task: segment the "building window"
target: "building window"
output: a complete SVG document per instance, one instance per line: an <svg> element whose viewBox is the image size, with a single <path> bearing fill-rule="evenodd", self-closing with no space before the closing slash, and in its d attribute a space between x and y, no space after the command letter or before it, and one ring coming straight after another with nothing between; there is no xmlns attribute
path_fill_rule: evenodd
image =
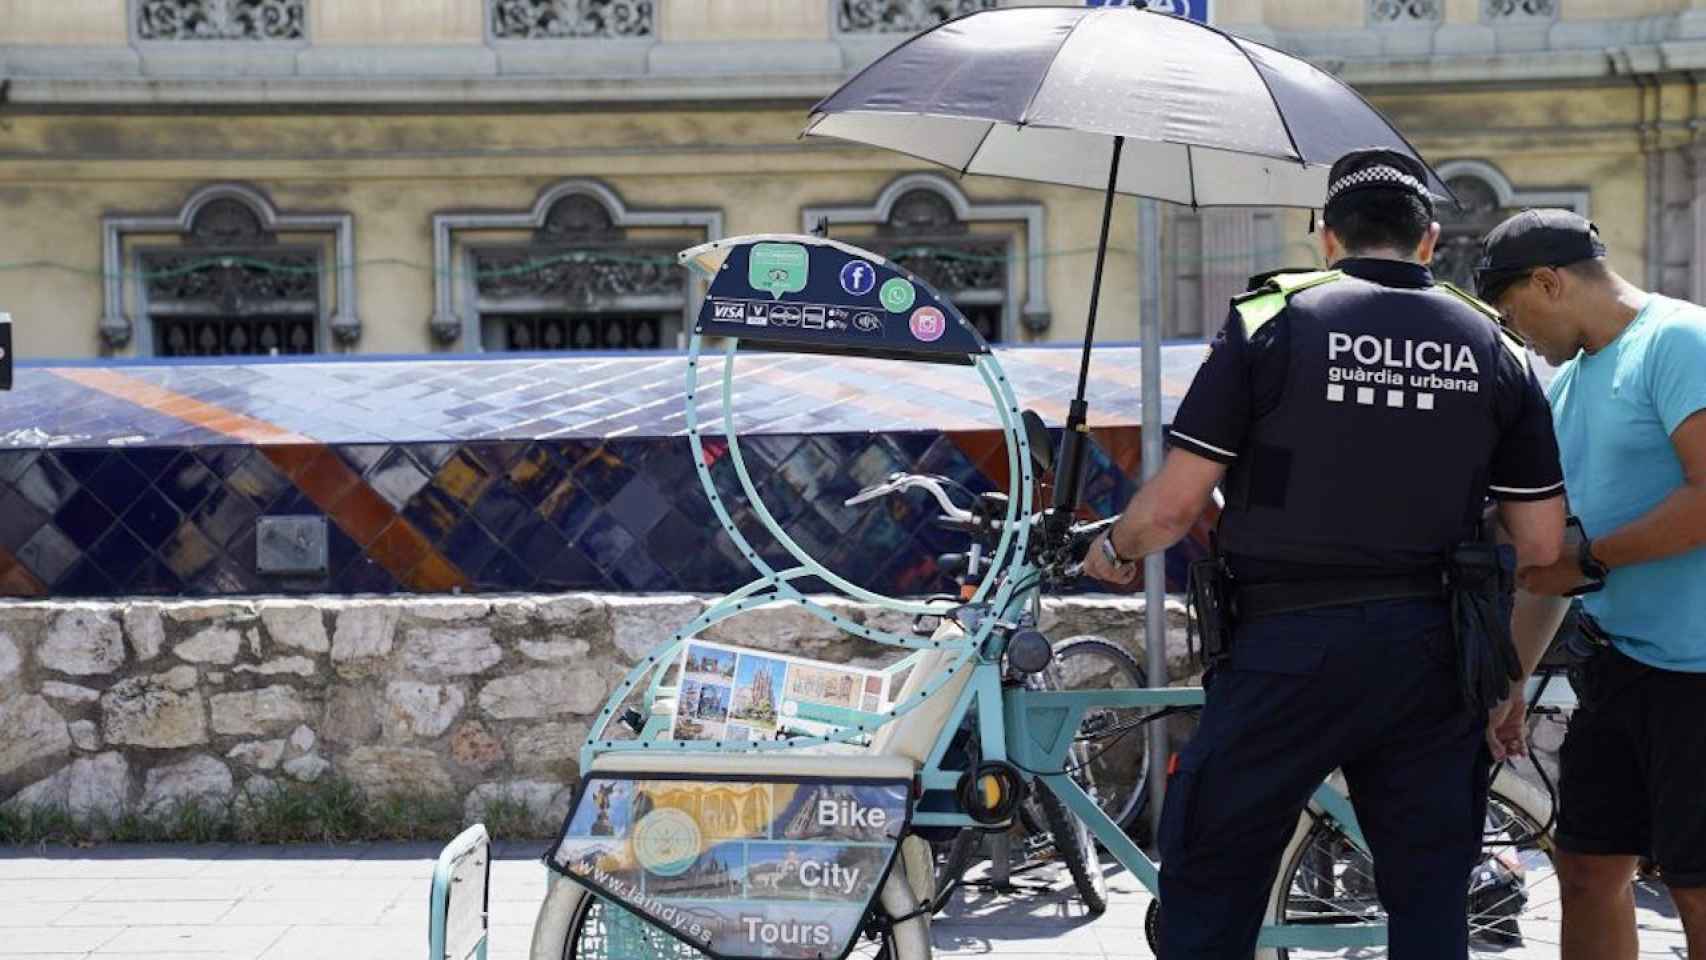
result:
<svg viewBox="0 0 1706 960"><path fill-rule="evenodd" d="M1038 334L1048 328L1050 316L1045 288L1045 258L1026 254L1045 240L1044 213L1041 203L973 204L950 180L937 174L921 173L903 176L886 187L872 205L812 208L802 211L802 228L808 232L826 224L830 235L870 249L915 274L951 300L986 339L992 342L1018 339L1021 329Z"/></svg>
<svg viewBox="0 0 1706 960"><path fill-rule="evenodd" d="M165 356L223 356L309 354L355 343L361 333L355 310L354 270L335 267L353 263L353 222L349 214L281 214L258 189L225 183L196 190L177 213L153 216L114 215L103 218L106 307L100 330L109 349L121 349L137 339L139 354Z"/></svg>
<svg viewBox="0 0 1706 960"><path fill-rule="evenodd" d="M300 41L306 39L306 0L133 0L133 18L137 39L165 41Z"/></svg>
<svg viewBox="0 0 1706 960"><path fill-rule="evenodd" d="M1480 256L1481 239L1495 226L1513 214L1524 209L1550 207L1570 209L1584 216L1588 216L1589 192L1583 189L1518 189L1493 165L1481 161L1459 160L1437 165L1436 171L1459 201L1455 207L1448 203L1439 204L1437 214L1442 230L1431 267L1437 279L1451 282L1467 290L1474 290L1474 267Z"/></svg>
<svg viewBox="0 0 1706 960"><path fill-rule="evenodd" d="M1442 21L1442 0L1368 0L1368 22L1374 25L1432 25Z"/></svg>
<svg viewBox="0 0 1706 960"><path fill-rule="evenodd" d="M654 0L488 0L488 20L493 38L503 40L652 38L656 31Z"/></svg>
<svg viewBox="0 0 1706 960"><path fill-rule="evenodd" d="M1549 21L1557 18L1558 6L1557 0L1483 0L1483 19L1488 22L1523 21Z"/></svg>
<svg viewBox="0 0 1706 960"><path fill-rule="evenodd" d="M836 0L839 32L858 34L915 33L950 19L982 10L994 9L999 6L998 0Z"/></svg>
<svg viewBox="0 0 1706 960"><path fill-rule="evenodd" d="M441 214L434 217L435 255L439 277L437 311L430 325L435 338L446 345L462 341L484 351L545 351L675 348L684 345L694 299L688 275L674 259L680 250L721 236L721 211L695 210L631 211L611 189L593 181L568 181L544 190L531 210L508 214Z"/></svg>

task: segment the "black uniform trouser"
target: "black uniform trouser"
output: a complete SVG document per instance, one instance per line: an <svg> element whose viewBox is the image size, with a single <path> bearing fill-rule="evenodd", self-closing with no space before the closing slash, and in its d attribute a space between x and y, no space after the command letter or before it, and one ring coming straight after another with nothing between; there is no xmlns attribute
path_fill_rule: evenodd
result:
<svg viewBox="0 0 1706 960"><path fill-rule="evenodd" d="M1485 718L1471 715L1458 692L1447 607L1442 601L1379 601L1262 618L1238 627L1231 661L1214 672L1199 730L1184 750L1169 785L1157 840L1161 855L1161 960L1250 960L1261 924L1269 921L1269 894L1285 847L1311 794L1334 768L1344 770L1357 816L1372 851L1377 890L1388 915L1391 960L1448 960L1467 956L1467 889L1481 846L1490 760L1484 746Z"/></svg>

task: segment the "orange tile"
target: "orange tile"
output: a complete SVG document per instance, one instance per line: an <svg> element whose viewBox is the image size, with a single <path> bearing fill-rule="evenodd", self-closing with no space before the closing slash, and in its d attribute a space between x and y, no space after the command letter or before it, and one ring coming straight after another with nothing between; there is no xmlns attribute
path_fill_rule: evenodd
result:
<svg viewBox="0 0 1706 960"><path fill-rule="evenodd" d="M278 444L261 447L261 451L285 476L293 479L315 456L321 448L309 445L289 444Z"/></svg>
<svg viewBox="0 0 1706 960"><path fill-rule="evenodd" d="M484 468L465 455L458 454L445 463L435 479L435 484L445 493L466 506L472 506L491 483L491 478Z"/></svg>
<svg viewBox="0 0 1706 960"><path fill-rule="evenodd" d="M424 592L448 592L454 588L469 586L469 580L463 573L439 553L433 552L426 555L423 559L403 580L404 585L413 590Z"/></svg>
<svg viewBox="0 0 1706 960"><path fill-rule="evenodd" d="M323 510L329 509L353 486L359 482L359 477L330 448L322 447L300 470L293 478L298 488Z"/></svg>
<svg viewBox="0 0 1706 960"><path fill-rule="evenodd" d="M396 517L396 513L388 502L364 483L356 483L328 512L333 520L360 546L365 547L372 543Z"/></svg>
<svg viewBox="0 0 1706 960"><path fill-rule="evenodd" d="M38 597L47 595L48 591L45 585L40 581L21 563L16 563L6 573L0 576L0 596L17 597Z"/></svg>
<svg viewBox="0 0 1706 960"><path fill-rule="evenodd" d="M396 519L367 549L368 556L401 580L433 551L431 546L406 520Z"/></svg>

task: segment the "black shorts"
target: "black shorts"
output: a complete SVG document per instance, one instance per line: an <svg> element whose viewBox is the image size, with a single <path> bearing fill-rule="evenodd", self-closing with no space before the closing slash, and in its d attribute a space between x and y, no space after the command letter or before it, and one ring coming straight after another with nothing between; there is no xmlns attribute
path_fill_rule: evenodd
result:
<svg viewBox="0 0 1706 960"><path fill-rule="evenodd" d="M1571 719L1561 751L1557 840L1561 849L1579 854L1645 856L1657 863L1668 886L1706 887L1706 717L1706 674L1667 671L1647 666L1609 648L1602 648L1570 673L1580 704Z"/></svg>

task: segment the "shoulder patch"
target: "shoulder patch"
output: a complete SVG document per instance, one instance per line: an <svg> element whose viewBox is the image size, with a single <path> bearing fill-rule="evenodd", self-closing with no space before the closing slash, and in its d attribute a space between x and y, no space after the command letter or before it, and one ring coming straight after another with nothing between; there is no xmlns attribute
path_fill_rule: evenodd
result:
<svg viewBox="0 0 1706 960"><path fill-rule="evenodd" d="M1270 276L1260 289L1234 298L1233 304L1241 319L1246 338L1254 335L1264 325L1283 310L1292 296L1304 290L1340 279L1345 275L1341 271L1330 270L1296 273L1282 273Z"/></svg>

